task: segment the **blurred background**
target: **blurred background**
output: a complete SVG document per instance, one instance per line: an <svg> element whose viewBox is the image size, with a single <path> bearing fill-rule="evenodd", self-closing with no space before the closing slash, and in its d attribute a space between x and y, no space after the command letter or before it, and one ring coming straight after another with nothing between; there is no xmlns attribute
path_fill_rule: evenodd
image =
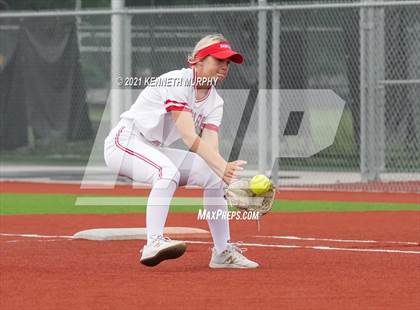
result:
<svg viewBox="0 0 420 310"><path fill-rule="evenodd" d="M103 136L113 124L113 116L127 108L133 103L142 87L125 87L125 95L117 95L111 104L116 77L143 77L154 76L187 66L186 59L196 42L206 33L222 32L246 58L245 64L233 67L223 89L250 90L241 107L244 115L258 115L254 122L234 124L235 112L234 98L227 96L221 135L222 154L228 159L236 154L248 161L249 173L262 172L269 174L278 165L281 186L331 189L416 192L420 190L420 1L264 1L62 0L0 0L0 141L1 177L5 179L44 179L58 181L81 181L86 165L103 167L100 156ZM300 159L281 158L277 160L273 152L280 140L270 136L278 122L272 117L275 106L268 100L265 110L256 108L256 96L259 89L331 89L346 102L334 144L312 157ZM328 119L328 113L311 114L314 123ZM247 138L240 142L237 136L243 135Z"/></svg>

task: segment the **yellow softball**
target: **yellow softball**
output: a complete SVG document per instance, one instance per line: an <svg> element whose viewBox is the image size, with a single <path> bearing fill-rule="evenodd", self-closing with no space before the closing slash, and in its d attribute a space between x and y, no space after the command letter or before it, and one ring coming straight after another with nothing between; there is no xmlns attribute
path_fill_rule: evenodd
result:
<svg viewBox="0 0 420 310"><path fill-rule="evenodd" d="M255 175L250 181L249 186L251 191L257 195L260 195L265 193L270 190L271 186L271 181L264 175Z"/></svg>

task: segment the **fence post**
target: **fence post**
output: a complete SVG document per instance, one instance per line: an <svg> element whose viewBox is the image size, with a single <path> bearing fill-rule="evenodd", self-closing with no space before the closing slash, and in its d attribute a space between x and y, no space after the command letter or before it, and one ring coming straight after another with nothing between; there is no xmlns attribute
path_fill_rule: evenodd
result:
<svg viewBox="0 0 420 310"><path fill-rule="evenodd" d="M366 60L366 49L367 41L366 43L367 30L365 29L366 25L366 9L360 7L359 12L359 22L360 44L360 171L363 182L366 180L367 170L366 141L366 116L365 112L366 100Z"/></svg>
<svg viewBox="0 0 420 310"><path fill-rule="evenodd" d="M360 64L361 84L360 91L361 115L360 119L361 123L361 141L360 168L363 181L379 180L381 171L385 170L385 87L377 82L385 80L385 51L384 8L378 8L370 7L360 9ZM371 3L376 0L370 0Z"/></svg>
<svg viewBox="0 0 420 310"><path fill-rule="evenodd" d="M374 30L374 34L375 42L370 42L374 46L375 54L374 58L375 62L374 70L375 74L374 79L375 77L375 115L375 137L376 135L375 144L375 178L380 178L380 174L385 170L385 99L385 89L384 85L379 85L379 81L385 80L385 21L384 8L375 8L374 19L375 17Z"/></svg>
<svg viewBox="0 0 420 310"><path fill-rule="evenodd" d="M373 8L362 8L360 10L360 110L360 132L361 136L360 157L360 167L362 179L364 181L374 180L374 127L375 127L374 120L374 92L371 91L375 89L374 80L374 52L372 49L372 42L374 41L373 28Z"/></svg>
<svg viewBox="0 0 420 310"><path fill-rule="evenodd" d="M123 58L124 54L124 16L113 12L111 18L111 70L110 83L111 87L110 122L111 128L115 126L118 123L120 114L121 114L125 99L123 89L120 89L120 85L118 85L118 77L123 77L124 69L124 62ZM112 10L120 10L124 8L125 0L111 0Z"/></svg>
<svg viewBox="0 0 420 310"><path fill-rule="evenodd" d="M131 25L132 21L132 15L127 15L124 16L125 27L124 32L124 48L123 52L124 52L123 60L124 70L125 76L130 77L132 76L132 41L131 43L132 27ZM124 92L124 101L125 99L124 105L125 111L129 108L133 102L132 101L132 95L133 89L126 89Z"/></svg>
<svg viewBox="0 0 420 310"><path fill-rule="evenodd" d="M278 10L274 10L272 14L272 75L271 108L272 120L271 122L272 126L271 135L272 133L271 150L271 165L273 169L272 175L274 184L278 185L278 169L279 171L278 163L275 165L277 157L279 156L279 141L280 137L279 128L279 113L280 105L279 107L280 100L279 96L280 78L280 73L279 69L280 63L280 13Z"/></svg>
<svg viewBox="0 0 420 310"><path fill-rule="evenodd" d="M267 166L267 136L266 132L267 120L267 113L266 108L267 102L266 98L267 80L267 59L266 55L267 49L267 11L259 11L258 14L258 89L263 91L258 94L258 143L258 171L264 174ZM263 6L267 4L266 0L258 0L258 5ZM264 93L264 96L259 95Z"/></svg>

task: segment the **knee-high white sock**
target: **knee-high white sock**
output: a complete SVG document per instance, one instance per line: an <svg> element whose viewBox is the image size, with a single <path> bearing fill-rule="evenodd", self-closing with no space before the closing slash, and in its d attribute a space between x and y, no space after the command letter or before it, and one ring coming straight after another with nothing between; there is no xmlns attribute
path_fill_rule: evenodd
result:
<svg viewBox="0 0 420 310"><path fill-rule="evenodd" d="M159 236L163 235L164 226L166 221L171 201L177 186L175 182L171 180L161 179L156 182L153 187L149 195L148 200L146 214L146 219L147 239L149 245L152 237Z"/></svg>
<svg viewBox="0 0 420 310"><path fill-rule="evenodd" d="M223 190L219 189L218 190L212 189L204 189L204 207L207 211L212 212L218 212L227 215L225 216L220 216L216 219L209 219L208 223L215 247L217 252L220 253L224 251L227 247L227 244L230 239L229 222L227 216L228 209Z"/></svg>

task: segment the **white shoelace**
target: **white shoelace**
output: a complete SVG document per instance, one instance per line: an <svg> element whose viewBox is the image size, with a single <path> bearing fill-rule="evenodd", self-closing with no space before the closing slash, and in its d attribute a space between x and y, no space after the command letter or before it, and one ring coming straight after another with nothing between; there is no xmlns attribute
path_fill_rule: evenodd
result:
<svg viewBox="0 0 420 310"><path fill-rule="evenodd" d="M155 242L158 246L160 243L160 242L164 242L164 243L172 241L170 238L159 235L160 236L155 236L150 239L152 239L151 244L155 244Z"/></svg>
<svg viewBox="0 0 420 310"><path fill-rule="evenodd" d="M242 248L240 247L242 243L241 241L237 241L239 242L232 243L228 243L228 247L227 250L229 251L230 255L233 259L232 263L239 262L247 262L248 260L242 253L248 250L246 248Z"/></svg>
<svg viewBox="0 0 420 310"><path fill-rule="evenodd" d="M170 238L159 235L160 236L154 236L150 238L152 239L151 243L146 245L146 247L157 246L159 246L161 242L165 242L164 243L172 241ZM145 251L144 250L144 248L139 251L141 252Z"/></svg>
<svg viewBox="0 0 420 310"><path fill-rule="evenodd" d="M229 241L228 245L228 249L229 249L233 252L237 252L241 254L247 251L247 248L245 248L241 247L243 243L242 241L236 241L238 242L230 243Z"/></svg>

